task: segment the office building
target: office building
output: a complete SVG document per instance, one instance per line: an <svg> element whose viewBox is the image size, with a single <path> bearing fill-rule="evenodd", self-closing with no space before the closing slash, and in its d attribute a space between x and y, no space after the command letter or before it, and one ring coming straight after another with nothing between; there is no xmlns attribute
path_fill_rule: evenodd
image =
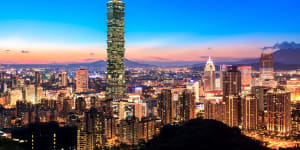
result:
<svg viewBox="0 0 300 150"><path fill-rule="evenodd" d="M283 89L277 88L272 88L274 89L270 89L267 93L267 103L266 122L267 130L268 130L270 134L285 136L289 135L291 131L291 97L290 92L287 91Z"/></svg>
<svg viewBox="0 0 300 150"><path fill-rule="evenodd" d="M216 72L214 64L210 56L209 58L204 69L204 77L203 75L204 89L206 91L214 91L216 86L215 79L216 81L216 75L215 70Z"/></svg>
<svg viewBox="0 0 300 150"><path fill-rule="evenodd" d="M76 72L76 92L80 93L83 92L87 92L88 90L88 85L89 79L88 70L82 69L78 70Z"/></svg>
<svg viewBox="0 0 300 150"><path fill-rule="evenodd" d="M108 26L107 33L107 69L106 92L106 98L110 100L113 99L122 100L126 95L125 72L125 62L124 58L125 52L125 32L124 28L125 22L124 18L125 14L124 7L125 9L125 3L120 0L112 0L107 3L107 28Z"/></svg>
<svg viewBox="0 0 300 150"><path fill-rule="evenodd" d="M173 102L172 91L169 89L163 89L159 95L157 104L158 110L158 115L160 118L163 124L165 125L169 124L173 122L174 113L173 112Z"/></svg>
<svg viewBox="0 0 300 150"><path fill-rule="evenodd" d="M255 131L257 129L258 123L258 99L253 95L246 95L242 100L242 126L244 130L248 130Z"/></svg>
<svg viewBox="0 0 300 150"><path fill-rule="evenodd" d="M241 95L241 72L237 70L237 67L235 66L230 66L232 67L227 67L227 71L224 71L222 75L223 81L223 99L226 103L227 99L228 101L229 95L234 95L238 96Z"/></svg>

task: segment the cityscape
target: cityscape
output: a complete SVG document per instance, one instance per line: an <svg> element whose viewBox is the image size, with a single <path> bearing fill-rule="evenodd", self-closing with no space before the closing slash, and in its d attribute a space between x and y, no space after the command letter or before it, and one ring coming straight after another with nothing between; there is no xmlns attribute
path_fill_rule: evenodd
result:
<svg viewBox="0 0 300 150"><path fill-rule="evenodd" d="M133 47L127 46L128 38L126 28L128 15L136 13L125 10L135 2L127 0L107 0L96 3L106 7L106 12L97 12L102 14L106 13L106 18L97 18L102 22L106 23L105 56L98 57L97 49L93 51L78 48L92 58L84 61L80 58L81 52L58 52L54 62L47 50L40 50L41 56L29 56L36 51L24 47L18 55L13 52L16 48L0 40L1 59L0 74L0 149L23 150L150 150L164 150L197 149L201 150L228 149L277 149L300 149L300 44L293 41L286 41L285 36L270 46L261 47L257 50L241 52L228 50L230 46L216 51L214 45L210 43L205 49L207 53L198 58L197 54L202 50L190 52L183 47L181 53L176 49L173 53L171 48L152 50L144 49L136 52L134 56L126 52ZM144 34L146 40L151 34ZM299 33L294 40L299 40ZM300 32L297 29L293 35ZM139 54L144 57L136 58ZM188 53L191 58L186 59ZM73 54L79 59L73 58ZM291 3L295 6L297 2Z"/></svg>

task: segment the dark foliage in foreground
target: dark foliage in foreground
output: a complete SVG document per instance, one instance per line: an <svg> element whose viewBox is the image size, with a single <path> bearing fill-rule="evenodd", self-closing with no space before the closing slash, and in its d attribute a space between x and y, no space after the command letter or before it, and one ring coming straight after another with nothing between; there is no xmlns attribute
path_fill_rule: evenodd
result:
<svg viewBox="0 0 300 150"><path fill-rule="evenodd" d="M1 138L0 139L0 150L23 150L20 145L20 144L9 139Z"/></svg>
<svg viewBox="0 0 300 150"><path fill-rule="evenodd" d="M190 121L183 125L169 125L164 127L159 135L147 143L145 147L141 150L228 150L267 150L268 148L263 147L260 142L251 139L241 134L241 131L237 128L231 128L218 121L210 120L195 119Z"/></svg>

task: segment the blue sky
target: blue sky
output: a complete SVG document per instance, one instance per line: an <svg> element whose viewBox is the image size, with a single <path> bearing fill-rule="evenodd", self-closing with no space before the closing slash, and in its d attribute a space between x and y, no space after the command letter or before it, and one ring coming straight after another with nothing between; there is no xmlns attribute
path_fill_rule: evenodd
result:
<svg viewBox="0 0 300 150"><path fill-rule="evenodd" d="M191 0L187 1L179 0L123 0L126 4L126 36L128 48L128 52L133 48L135 53L139 49L152 49L154 54L156 50L173 49L171 48L190 46L192 50L197 47L217 47L218 51L222 50L220 47L225 45L224 51L231 47L243 45L252 45L256 50L261 46L270 46L277 42L286 41L292 41L299 42L300 34L300 13L299 8L300 4L300 0ZM19 45L23 48L35 51L30 45L35 45L35 48L41 46L40 50L49 45L62 45L67 48L69 44L71 48L78 45L98 48L102 56L105 52L106 30L106 0L6 0L1 2L0 9L0 41L14 41L9 44L4 44L6 49L16 49L21 48L14 45ZM139 59L137 55L132 59ZM199 53L204 52L199 48ZM176 49L175 51L180 53L180 50Z"/></svg>

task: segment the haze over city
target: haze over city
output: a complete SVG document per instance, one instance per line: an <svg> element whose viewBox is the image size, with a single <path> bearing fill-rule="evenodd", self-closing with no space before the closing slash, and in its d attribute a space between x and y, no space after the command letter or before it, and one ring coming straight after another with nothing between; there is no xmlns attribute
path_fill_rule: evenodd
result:
<svg viewBox="0 0 300 150"><path fill-rule="evenodd" d="M300 23L298 7L300 2L296 0L263 1L255 0L238 1L240 0L225 1L213 0L207 1L191 0L187 2L178 0L167 1L155 0L147 1L131 0L127 1L125 30L126 34L126 58L135 61L156 61L160 62L179 61L205 61L209 55L218 61L230 61L242 58L258 58L263 47L286 41L291 42L299 42L300 32ZM75 0L48 0L44 1L34 0L14 0L1 2L0 11L0 63L16 64L29 63L37 64L42 63L65 63L90 62L106 59L106 22L102 20L106 18L106 9L104 0L89 0L85 1Z"/></svg>
<svg viewBox="0 0 300 150"><path fill-rule="evenodd" d="M299 1L293 0L264 1L252 0L211 0L207 1L197 0L184 1L173 0L67 0L11 0L0 3L0 150L184 150L299 150L300 144L300 22Z"/></svg>

